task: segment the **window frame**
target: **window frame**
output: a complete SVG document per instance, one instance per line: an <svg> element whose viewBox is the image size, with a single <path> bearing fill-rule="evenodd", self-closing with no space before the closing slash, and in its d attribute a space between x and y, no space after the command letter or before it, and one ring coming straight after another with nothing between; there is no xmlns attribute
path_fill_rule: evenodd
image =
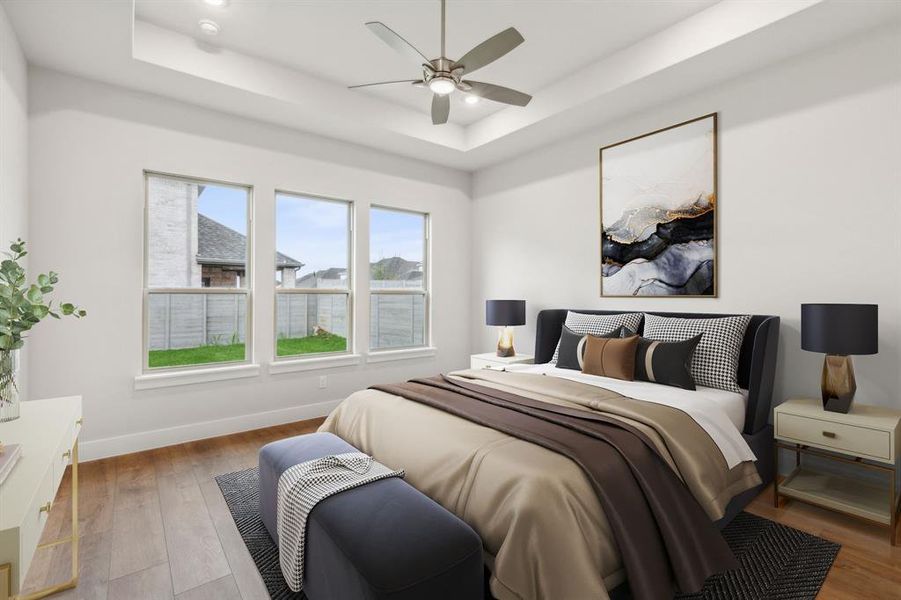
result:
<svg viewBox="0 0 901 600"><path fill-rule="evenodd" d="M357 204L352 200L278 188L274 191L273 214L273 237L275 241L273 265L278 251L278 199L280 195L346 205L347 209L347 288L285 288L277 285L273 276L273 341L272 350L273 362L301 361L353 355L355 342L354 330L355 240L355 209ZM346 347L344 351L319 352L302 354L278 355L278 299L281 294L290 295L295 294L308 295L312 294L331 295L345 295L347 328Z"/></svg>
<svg viewBox="0 0 901 600"><path fill-rule="evenodd" d="M248 365L253 364L253 330L254 248L253 237L254 217L253 213L254 201L254 189L252 185L214 179L182 175L145 169L143 173L144 197L143 282L142 321L143 328L142 341L142 374L150 374L187 372L222 367ZM150 287L150 254L149 250L150 226L150 195L149 182L152 177L170 179L195 184L204 184L241 189L246 191L246 241L245 288L231 288L201 287L193 288ZM150 297L154 294L216 295L245 296L244 343L245 353L243 360L209 362L191 365L150 367L149 363L150 351Z"/></svg>
<svg viewBox="0 0 901 600"><path fill-rule="evenodd" d="M372 203L369 208L370 213L368 237L370 244L369 254L366 258L367 265L371 265L372 258L371 251L372 225L371 213L373 209L411 214L423 217L423 254L422 263L423 279L422 288L418 289L410 288L385 288L374 291L371 284L371 274L368 288L369 298L370 335L368 353L374 355L393 352L432 348L431 317L431 229L432 217L430 212L391 206L382 204ZM373 348L371 336L372 300L374 295L422 296L424 301L423 328L423 344L403 346L396 346L381 348Z"/></svg>

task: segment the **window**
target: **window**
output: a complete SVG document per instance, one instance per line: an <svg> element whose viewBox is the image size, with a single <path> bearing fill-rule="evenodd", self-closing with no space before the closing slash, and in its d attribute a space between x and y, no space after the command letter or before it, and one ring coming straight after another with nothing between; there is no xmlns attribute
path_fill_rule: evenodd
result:
<svg viewBox="0 0 901 600"><path fill-rule="evenodd" d="M276 357L294 357L306 355L347 352L351 350L351 271L349 258L351 254L351 206L349 202L278 192L276 196L276 244L275 271L276 293Z"/></svg>
<svg viewBox="0 0 901 600"><path fill-rule="evenodd" d="M428 344L428 215L419 213L377 207L373 207L370 214L370 350L377 350L418 347Z"/></svg>
<svg viewBox="0 0 901 600"><path fill-rule="evenodd" d="M146 199L145 330L145 369L182 367L248 360L250 290L248 286L250 244L248 238L251 193L249 188L192 179L146 173L145 178Z"/></svg>

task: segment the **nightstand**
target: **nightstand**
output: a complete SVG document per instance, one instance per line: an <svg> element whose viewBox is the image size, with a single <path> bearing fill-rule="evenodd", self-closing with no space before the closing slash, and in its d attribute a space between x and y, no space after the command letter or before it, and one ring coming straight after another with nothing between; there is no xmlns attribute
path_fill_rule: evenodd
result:
<svg viewBox="0 0 901 600"><path fill-rule="evenodd" d="M896 474L901 445L901 411L880 407L855 404L847 414L824 411L820 399L791 399L776 407L774 414L776 468L780 449L792 450L796 455L796 468L783 482L774 482L774 502L778 509L780 495L888 526L891 544L895 545L899 500L896 490ZM846 476L822 472L801 463L802 455L812 455L845 464ZM854 476L854 470L863 470L883 474L883 482Z"/></svg>
<svg viewBox="0 0 901 600"><path fill-rule="evenodd" d="M502 369L507 366L515 364L532 364L535 358L531 355L518 354L512 357L500 357L493 353L485 353L481 354L471 355L471 360L470 369L477 369L489 368L498 369Z"/></svg>

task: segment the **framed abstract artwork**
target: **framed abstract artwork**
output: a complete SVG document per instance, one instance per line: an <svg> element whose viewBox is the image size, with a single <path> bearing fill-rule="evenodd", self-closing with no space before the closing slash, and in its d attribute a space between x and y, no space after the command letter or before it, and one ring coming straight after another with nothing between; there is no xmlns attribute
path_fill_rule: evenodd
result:
<svg viewBox="0 0 901 600"><path fill-rule="evenodd" d="M716 233L717 181L717 114L713 113L601 148L600 153L600 178L601 296L678 296L717 297Z"/></svg>

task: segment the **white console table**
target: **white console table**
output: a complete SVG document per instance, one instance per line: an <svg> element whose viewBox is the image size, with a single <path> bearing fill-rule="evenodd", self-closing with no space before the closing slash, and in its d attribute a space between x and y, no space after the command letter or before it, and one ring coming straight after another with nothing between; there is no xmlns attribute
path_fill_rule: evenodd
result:
<svg viewBox="0 0 901 600"><path fill-rule="evenodd" d="M13 470L0 487L0 600L35 600L76 586L78 581L78 440L82 420L81 396L68 397L22 402L20 419L0 424L0 440L5 444L22 444L22 454ZM72 542L72 573L71 580L25 595L19 593L37 548ZM71 480L72 490L72 533L69 537L38 546L42 532L66 468L72 462Z"/></svg>

